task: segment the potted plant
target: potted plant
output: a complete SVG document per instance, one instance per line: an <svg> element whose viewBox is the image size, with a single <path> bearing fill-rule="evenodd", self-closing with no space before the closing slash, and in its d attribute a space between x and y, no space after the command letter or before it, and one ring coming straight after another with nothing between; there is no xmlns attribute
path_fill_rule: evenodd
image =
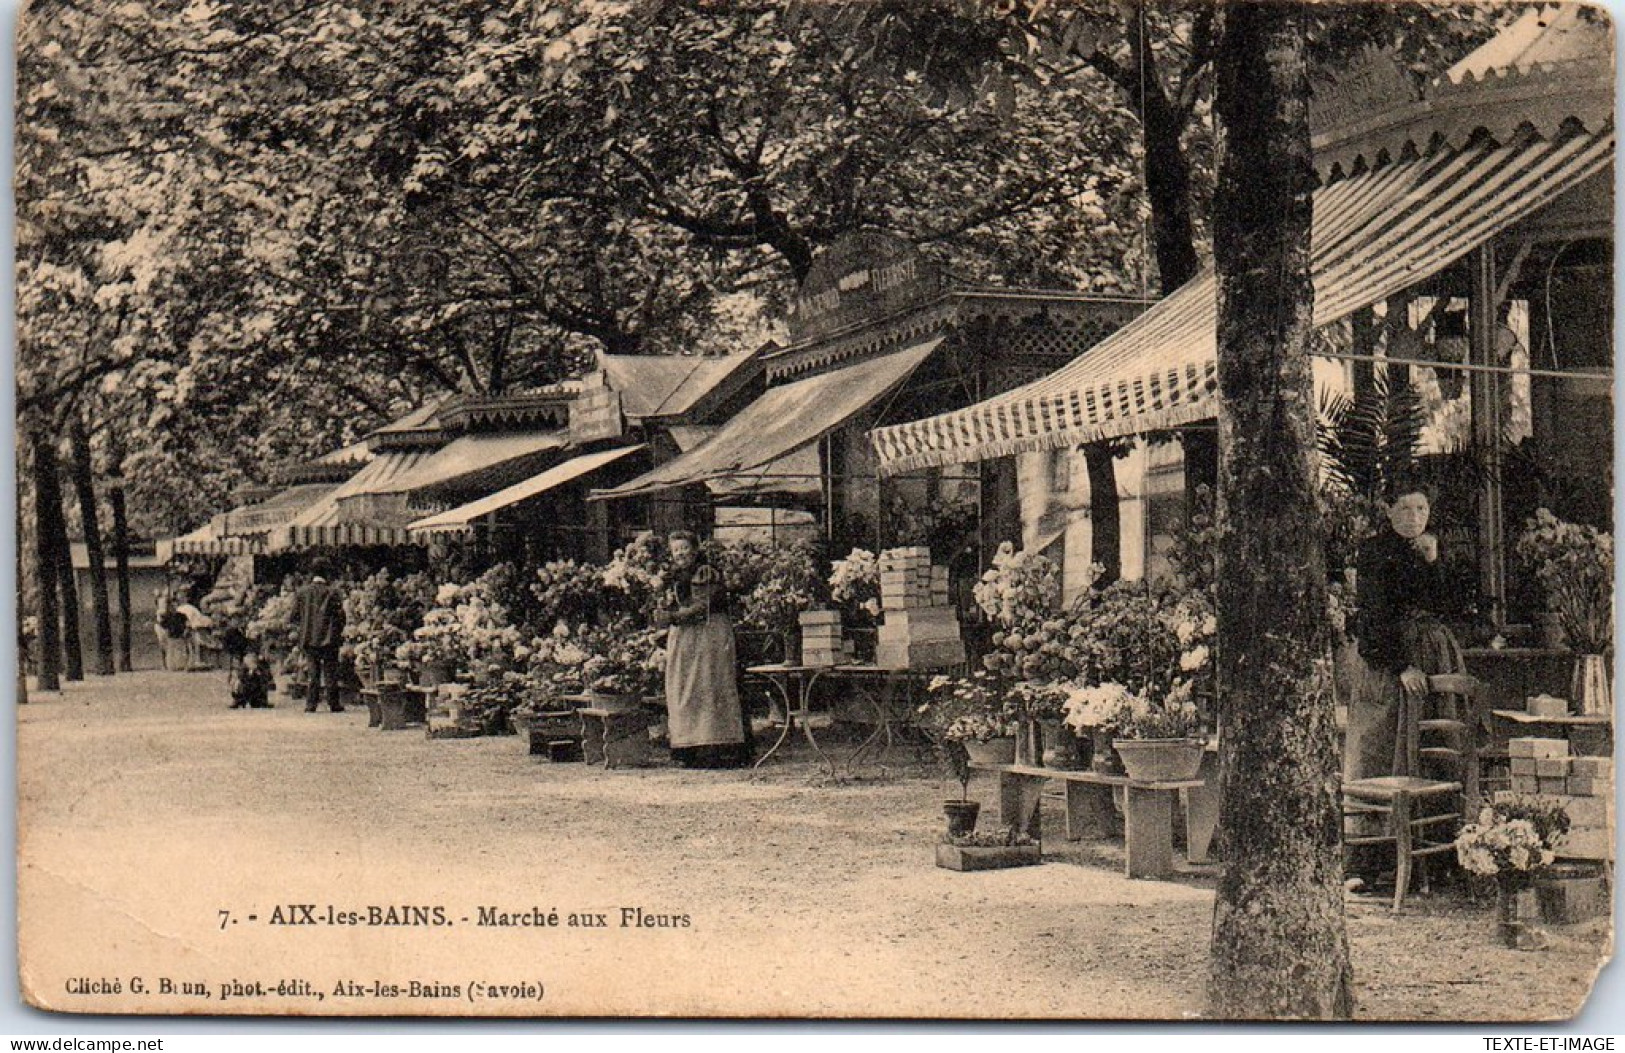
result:
<svg viewBox="0 0 1625 1053"><path fill-rule="evenodd" d="M1197 778L1206 742L1197 736L1201 729L1200 716L1192 694L1191 680L1182 680L1159 701L1124 689L1124 699L1109 722L1113 735L1113 744L1130 778L1147 782L1188 780Z"/></svg>
<svg viewBox="0 0 1625 1053"><path fill-rule="evenodd" d="M957 742L963 746L971 764L1008 764L1014 762L1016 722L1008 704L1005 686L996 678L984 671L966 676L935 676L928 684L928 699L918 710L918 726L934 743Z"/></svg>
<svg viewBox="0 0 1625 1053"><path fill-rule="evenodd" d="M876 642L875 632L881 613L878 560L874 552L855 547L844 559L834 561L828 582L831 601L841 613L843 624L853 637L856 657L861 661L871 661L874 657Z"/></svg>
<svg viewBox="0 0 1625 1053"><path fill-rule="evenodd" d="M975 830L981 802L968 799L968 786L972 773L971 762L963 742L956 740L944 740L938 744L938 752L947 771L958 781L961 791L958 799L947 799L942 803L947 824L947 833L950 837L970 834Z"/></svg>
<svg viewBox="0 0 1625 1053"><path fill-rule="evenodd" d="M1508 797L1482 809L1476 822L1463 826L1455 841L1458 862L1470 873L1495 878L1498 897L1497 934L1502 945L1516 949L1538 949L1545 942L1531 924L1539 915L1533 879L1555 861L1555 849L1570 827L1569 814L1558 804L1528 797Z"/></svg>
<svg viewBox="0 0 1625 1053"><path fill-rule="evenodd" d="M1613 560L1611 536L1590 526L1564 522L1544 508L1538 510L1516 543L1516 552L1535 575L1568 645L1576 654L1570 702L1583 714L1606 714L1611 712L1612 695L1609 676L1609 655L1612 648Z"/></svg>

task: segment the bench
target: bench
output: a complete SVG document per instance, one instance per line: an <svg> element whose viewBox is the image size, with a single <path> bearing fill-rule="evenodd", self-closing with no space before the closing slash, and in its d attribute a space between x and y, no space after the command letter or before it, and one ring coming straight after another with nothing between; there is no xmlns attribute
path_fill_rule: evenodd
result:
<svg viewBox="0 0 1625 1053"><path fill-rule="evenodd" d="M1215 754L1207 755L1198 779L1150 783L1119 775L1018 765L972 764L974 769L998 773L1000 786L1000 820L1006 827L1015 827L1036 840L1040 837L1039 803L1043 789L1051 779L1065 782L1066 806L1065 835L1068 840L1115 837L1116 827L1115 795L1122 794L1126 876L1133 878L1163 878L1173 873L1173 807L1176 796L1185 792L1187 862L1205 863L1217 821L1218 801Z"/></svg>

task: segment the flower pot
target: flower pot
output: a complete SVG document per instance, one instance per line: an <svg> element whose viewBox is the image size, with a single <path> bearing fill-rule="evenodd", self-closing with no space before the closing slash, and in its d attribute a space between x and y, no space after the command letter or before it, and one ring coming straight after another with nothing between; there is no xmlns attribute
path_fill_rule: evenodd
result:
<svg viewBox="0 0 1625 1053"><path fill-rule="evenodd" d="M1114 747L1119 755L1130 778L1149 782L1195 780L1200 768L1204 747L1200 739L1165 739L1115 740Z"/></svg>
<svg viewBox="0 0 1625 1053"><path fill-rule="evenodd" d="M1043 767L1066 771L1084 770L1089 767L1091 758L1089 754L1090 743L1088 739L1081 738L1062 721L1045 722L1044 731Z"/></svg>
<svg viewBox="0 0 1625 1053"><path fill-rule="evenodd" d="M942 805L947 822L947 832L950 837L968 835L974 832L981 804L977 801L959 800L945 800Z"/></svg>
<svg viewBox="0 0 1625 1053"><path fill-rule="evenodd" d="M1541 647L1552 650L1566 650L1566 634L1556 612L1537 612L1533 618L1534 625L1539 635L1539 643Z"/></svg>
<svg viewBox="0 0 1625 1053"><path fill-rule="evenodd" d="M1575 657L1570 693L1571 703L1579 714L1591 716L1605 716L1612 713L1612 693L1609 678L1609 669L1605 656L1596 654L1582 654Z"/></svg>
<svg viewBox="0 0 1625 1053"><path fill-rule="evenodd" d="M782 642L783 664L787 666L793 666L801 664L801 639L798 631L790 631L782 634Z"/></svg>
<svg viewBox="0 0 1625 1053"><path fill-rule="evenodd" d="M1121 759L1113 747L1114 743L1111 737L1105 733L1097 732L1090 736L1091 754L1090 770L1100 774L1115 775L1125 775L1125 770Z"/></svg>
<svg viewBox="0 0 1625 1053"><path fill-rule="evenodd" d="M438 662L422 662L417 669L417 681L420 686L429 687L435 687L453 682L453 671L448 663Z"/></svg>
<svg viewBox="0 0 1625 1053"><path fill-rule="evenodd" d="M592 699L591 708L610 710L629 710L637 708L641 701L641 695L637 693L629 693L615 694L589 690L588 695Z"/></svg>
<svg viewBox="0 0 1625 1053"><path fill-rule="evenodd" d="M1497 875L1497 939L1501 945L1510 949L1527 950L1539 949L1546 944L1537 926L1541 914L1535 889L1526 872L1503 871Z"/></svg>
<svg viewBox="0 0 1625 1053"><path fill-rule="evenodd" d="M1043 767L1043 736L1041 726L1037 720L1025 719L1019 723L1015 740L1016 744L1015 763L1020 766L1035 767Z"/></svg>
<svg viewBox="0 0 1625 1053"><path fill-rule="evenodd" d="M1015 758L1016 740L1012 737L1002 737L986 741L966 740L963 744L972 764L997 765L1007 765L1013 763Z"/></svg>

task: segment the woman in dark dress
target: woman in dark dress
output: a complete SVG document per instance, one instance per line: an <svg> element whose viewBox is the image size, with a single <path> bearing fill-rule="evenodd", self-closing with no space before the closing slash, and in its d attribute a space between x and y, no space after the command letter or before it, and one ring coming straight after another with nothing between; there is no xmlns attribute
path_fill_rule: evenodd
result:
<svg viewBox="0 0 1625 1053"><path fill-rule="evenodd" d="M1425 714L1429 675L1464 672L1460 646L1439 617L1451 607L1436 536L1426 531L1431 509L1428 495L1419 488L1402 488L1387 509L1388 526L1362 544L1357 560L1358 651L1366 666L1350 700L1344 774L1351 779L1393 775L1423 775L1418 766L1417 720L1426 716L1455 717L1454 713Z"/></svg>
<svg viewBox="0 0 1625 1053"><path fill-rule="evenodd" d="M669 735L673 760L680 766L694 768L737 768L749 765L751 753L737 687L734 639L725 590L716 569L699 559L697 539L687 532L676 532L669 539L674 578L668 601L656 613L657 624L669 625L665 679Z"/></svg>

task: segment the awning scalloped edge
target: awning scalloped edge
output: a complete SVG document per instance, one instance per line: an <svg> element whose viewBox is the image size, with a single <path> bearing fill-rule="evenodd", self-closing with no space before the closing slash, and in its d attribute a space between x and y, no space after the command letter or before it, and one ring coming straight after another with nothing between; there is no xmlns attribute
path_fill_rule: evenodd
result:
<svg viewBox="0 0 1625 1053"><path fill-rule="evenodd" d="M972 455L969 447L917 452L880 463L879 473L883 478L917 470L1079 445L1186 425L1213 417L1216 411L1216 399L1209 393L1195 400L1121 419L1103 422L1086 429L1074 429L1018 437L977 444ZM871 432L871 446L876 442Z"/></svg>

